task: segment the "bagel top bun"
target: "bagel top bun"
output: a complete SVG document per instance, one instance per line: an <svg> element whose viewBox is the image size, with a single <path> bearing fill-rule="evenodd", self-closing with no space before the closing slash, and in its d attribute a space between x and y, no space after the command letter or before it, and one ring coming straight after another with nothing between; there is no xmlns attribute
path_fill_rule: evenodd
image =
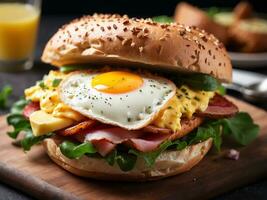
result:
<svg viewBox="0 0 267 200"><path fill-rule="evenodd" d="M171 70L187 72L193 72L209 74L223 82L230 82L232 78L232 65L223 44L211 34L197 28L174 23L168 24L162 24L154 22L150 19L144 19L128 18L127 16L96 14L92 16L85 16L79 19L73 21L59 29L57 33L50 39L45 48L42 57L42 61L57 66L86 63L99 64L110 64L123 65L137 67L146 67L149 69L156 69Z"/></svg>

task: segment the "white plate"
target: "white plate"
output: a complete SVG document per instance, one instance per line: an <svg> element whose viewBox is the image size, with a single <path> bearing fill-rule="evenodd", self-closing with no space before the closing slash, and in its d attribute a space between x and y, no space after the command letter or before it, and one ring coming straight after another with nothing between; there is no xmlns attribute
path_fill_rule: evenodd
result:
<svg viewBox="0 0 267 200"><path fill-rule="evenodd" d="M267 52L261 53L243 53L233 52L229 52L230 58L231 56L232 63L234 67L243 68L249 68L266 67L267 69Z"/></svg>

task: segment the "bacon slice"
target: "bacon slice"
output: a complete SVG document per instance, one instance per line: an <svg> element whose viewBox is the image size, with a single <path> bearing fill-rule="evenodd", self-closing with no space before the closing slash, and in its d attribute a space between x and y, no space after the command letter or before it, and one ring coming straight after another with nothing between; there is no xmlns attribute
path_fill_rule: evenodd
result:
<svg viewBox="0 0 267 200"><path fill-rule="evenodd" d="M86 130L90 129L91 128L98 123L96 122L98 121L88 119L87 120L79 123L75 125L62 130L59 130L57 133L63 136L68 136L76 134L81 134Z"/></svg>
<svg viewBox="0 0 267 200"><path fill-rule="evenodd" d="M238 107L224 97L216 93L214 97L211 99L207 108L204 112L200 112L195 114L196 116L210 118L214 119L218 119L227 117L231 117L235 115L238 111Z"/></svg>
<svg viewBox="0 0 267 200"><path fill-rule="evenodd" d="M25 118L29 120L30 115L34 112L41 109L40 108L39 102L30 102L29 104L24 107L23 112L24 113L22 113Z"/></svg>

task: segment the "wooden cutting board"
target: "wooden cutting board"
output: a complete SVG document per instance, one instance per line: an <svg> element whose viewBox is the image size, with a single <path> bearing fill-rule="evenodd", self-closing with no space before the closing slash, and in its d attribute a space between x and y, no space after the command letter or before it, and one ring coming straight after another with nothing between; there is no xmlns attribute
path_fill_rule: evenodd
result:
<svg viewBox="0 0 267 200"><path fill-rule="evenodd" d="M5 135L8 129L4 117L0 117L0 180L20 189L40 199L95 199L99 200L118 199L143 199L151 199L155 200L160 199L206 199L223 193L230 190L247 184L267 176L267 112L241 101L234 100L241 110L249 112L256 122L260 125L261 129L260 136L251 144L244 148L240 148L240 159L236 161L224 159L223 156L210 152L207 157L189 172L173 177L153 182L141 183L127 183L98 181L76 177L65 171L52 162L44 152L41 145L36 147L26 154L19 148L11 144L12 140Z"/></svg>

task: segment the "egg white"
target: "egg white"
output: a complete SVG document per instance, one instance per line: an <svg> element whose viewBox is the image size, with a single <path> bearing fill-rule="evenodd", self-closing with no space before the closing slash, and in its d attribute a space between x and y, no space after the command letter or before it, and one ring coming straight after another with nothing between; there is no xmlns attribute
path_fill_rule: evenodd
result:
<svg viewBox="0 0 267 200"><path fill-rule="evenodd" d="M109 124L121 127L130 130L135 130L143 128L152 122L158 115L161 110L165 109L170 99L175 95L176 89L175 84L168 80L157 76L147 75L139 75L143 78L143 83L141 87L135 90L126 93L118 94L114 94L101 92L93 88L91 82L94 77L100 73L96 72L84 72L80 71L71 73L67 78L62 81L59 87L59 94L61 101L66 104L74 110L89 118L97 120L105 124Z"/></svg>

